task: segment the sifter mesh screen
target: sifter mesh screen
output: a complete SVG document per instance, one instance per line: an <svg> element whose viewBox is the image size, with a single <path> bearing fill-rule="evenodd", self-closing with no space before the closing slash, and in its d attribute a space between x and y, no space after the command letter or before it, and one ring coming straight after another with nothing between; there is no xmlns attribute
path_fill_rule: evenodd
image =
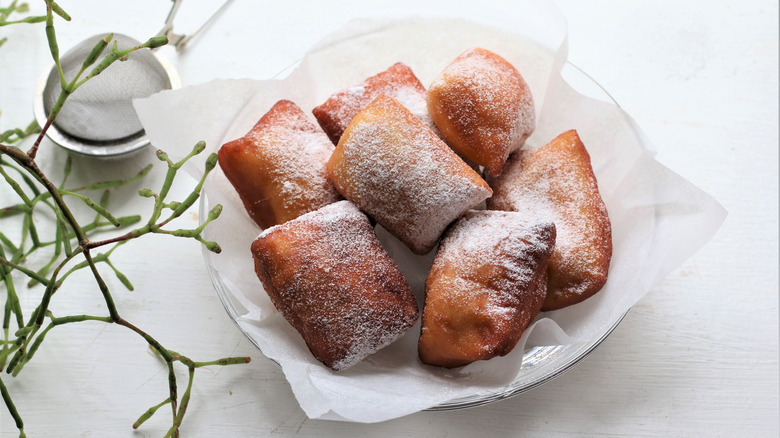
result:
<svg viewBox="0 0 780 438"><path fill-rule="evenodd" d="M89 80L72 94L61 110L54 123L58 129L69 135L88 142L111 142L143 134L143 129L132 105L132 99L147 97L157 92L173 88L165 70L152 52L148 50L135 51L126 61L117 61L99 75ZM84 41L66 53L60 60L66 80L71 80L80 69L83 61L98 41L108 34L102 34ZM55 67L49 76L43 92L44 110L48 116L58 97L60 89L59 76ZM121 34L114 34L113 42L117 41L120 51L141 44L132 38ZM114 42L103 52L105 56Z"/></svg>

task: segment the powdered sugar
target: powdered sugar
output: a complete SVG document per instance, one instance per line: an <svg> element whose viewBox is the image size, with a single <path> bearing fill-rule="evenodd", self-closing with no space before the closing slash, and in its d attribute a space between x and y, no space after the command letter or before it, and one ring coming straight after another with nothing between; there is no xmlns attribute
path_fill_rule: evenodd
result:
<svg viewBox="0 0 780 438"><path fill-rule="evenodd" d="M264 154L269 163L265 170L266 175L276 182L275 187L281 204L284 209L291 209L299 205L312 205L314 209L340 198L334 188L327 179L325 165L333 150L329 141L321 130L312 131L302 130L299 125L294 124L290 126L278 125L258 133L252 132L247 136L259 147L266 147Z"/></svg>
<svg viewBox="0 0 780 438"><path fill-rule="evenodd" d="M283 224L264 230L252 246L258 273L275 306L300 333L315 356L336 371L353 365L365 357L389 344L406 332L416 321L418 314L416 302L402 275L387 253L381 247L366 216L348 201L340 201Z"/></svg>
<svg viewBox="0 0 780 438"><path fill-rule="evenodd" d="M535 112L533 99L529 88L515 68L501 57L489 51L477 48L466 51L445 68L431 84L428 99L429 109L446 140L457 151L475 163L488 167L492 174L499 175L504 162L510 153L520 148L535 128Z"/></svg>
<svg viewBox="0 0 780 438"><path fill-rule="evenodd" d="M486 183L436 136L394 99L381 95L360 115L344 134L329 164L330 176L342 194L352 201L405 243L416 253L426 253L433 247L446 226L467 210L489 196L491 192Z"/></svg>
<svg viewBox="0 0 780 438"><path fill-rule="evenodd" d="M464 289L471 293L479 293L485 289L490 290L502 297L504 302L519 304L518 298L513 292L518 286L527 285L533 280L539 264L539 256L552 253L556 240L555 226L552 221L546 220L535 221L520 213L499 211L472 211L468 212L451 227L443 238L434 266L444 263L454 270L461 281L479 283L481 287Z"/></svg>
<svg viewBox="0 0 780 438"><path fill-rule="evenodd" d="M488 202L488 208L516 211L529 218L554 221L558 234L555 252L550 260L551 268L567 278L566 293L576 294L593 293L594 282L604 283L611 253L611 229L605 206L599 195L596 179L593 175L587 153L575 133L570 131L555 139L548 146L535 150L524 150L511 157L501 177L490 181L496 193Z"/></svg>
<svg viewBox="0 0 780 438"><path fill-rule="evenodd" d="M513 349L527 326L539 311L546 294L546 267L555 243L555 227L551 221L527 222L524 216L516 212L478 211L471 210L452 225L444 235L426 283L426 298L420 343L420 353L424 362L434 365L451 367L464 365L474 361L506 354Z"/></svg>
<svg viewBox="0 0 780 438"><path fill-rule="evenodd" d="M308 118L297 105L289 101L280 101L266 113L246 136L223 145L219 153L220 164L225 174L236 189L250 215L262 228L289 220L327 204L341 199L333 184L327 179L325 165L333 150L333 146L322 130Z"/></svg>
<svg viewBox="0 0 780 438"><path fill-rule="evenodd" d="M314 115L333 142L337 143L344 131L355 116L377 97L384 94L396 99L431 129L436 129L427 109L426 100L426 90L409 67L401 63L397 63L386 70L365 80L363 83L349 87L332 95L327 101L313 110Z"/></svg>

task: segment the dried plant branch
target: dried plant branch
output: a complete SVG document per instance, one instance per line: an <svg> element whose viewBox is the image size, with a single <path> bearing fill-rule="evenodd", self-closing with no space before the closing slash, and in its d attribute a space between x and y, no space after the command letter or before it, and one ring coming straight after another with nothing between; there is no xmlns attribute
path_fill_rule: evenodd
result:
<svg viewBox="0 0 780 438"><path fill-rule="evenodd" d="M45 0L46 16L9 17L27 12L27 5L16 1L0 10L0 25L44 23L50 51L60 78L61 92L43 128L33 123L23 129L13 129L0 133L0 177L19 200L10 205L0 206L0 219L12 218L21 225L17 236L0 233L0 291L4 291L3 336L0 352L0 368L16 378L44 343L48 333L57 327L73 323L92 322L115 324L135 333L145 340L164 362L168 371L168 398L145 412L132 426L136 429L164 405L171 404L171 426L165 436L178 436L189 402L196 369L207 366L223 366L250 362L249 357L234 357L198 362L166 348L153 336L124 318L117 307L109 287L98 268L98 263L104 263L127 289L133 290L132 282L111 262L111 253L128 242L149 234L161 234L198 240L213 252L220 252L219 244L204 240L202 233L207 225L218 218L223 208L215 205L201 225L191 229L167 229L171 222L195 205L207 176L218 164L215 153L207 158L203 176L183 201L168 201L167 197L178 172L187 161L205 150L205 142L197 143L189 154L176 163L160 150L156 156L169 167L159 192L146 188L139 191L140 196L154 199L149 220L134 229L103 240L94 240L90 237L95 231L109 227L126 228L141 223L141 215L115 217L109 209L110 189L119 188L144 177L152 169L149 165L130 178L95 183L75 188L66 188L72 165L70 158L66 161L63 180L55 185L37 163L36 156L45 134L70 95L87 81L101 73L116 61L123 61L134 51L166 44L166 37L154 37L139 46L119 51L115 42L106 56L104 51L112 41L111 35L99 41L83 62L80 71L72 78L65 78L61 66L55 28L55 15L69 21L70 17L54 0ZM50 309L51 299L70 275L82 269L88 269L103 299L108 316L82 315L54 316ZM13 272L19 272L28 278L28 287L39 285L44 289L38 306L25 318L14 280ZM3 402L18 428L20 438L25 436L23 421L4 382L0 379ZM42 210L48 211L53 220L54 236L49 240L42 240L34 218ZM91 221L81 225L65 198L74 199L92 209L95 214ZM32 268L25 264L29 256L43 248L51 248L52 255L42 267ZM180 398L174 366L177 361L188 368L188 383ZM16 145L26 138L37 135L31 147L26 152ZM97 202L86 194L96 190L103 190L101 198ZM93 250L110 245L107 251L93 254Z"/></svg>

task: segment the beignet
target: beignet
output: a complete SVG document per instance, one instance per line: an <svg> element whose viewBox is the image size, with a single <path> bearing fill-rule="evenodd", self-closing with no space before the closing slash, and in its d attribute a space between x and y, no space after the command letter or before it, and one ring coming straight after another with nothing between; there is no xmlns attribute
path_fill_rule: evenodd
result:
<svg viewBox="0 0 780 438"><path fill-rule="evenodd" d="M256 272L274 305L299 333L314 356L327 366L335 370L345 369L396 340L416 322L418 315L417 303L408 285L395 263L381 246L367 217L348 201L341 201L264 231L251 245Z"/></svg>
<svg viewBox="0 0 780 438"><path fill-rule="evenodd" d="M510 63L498 55L482 48L473 48L460 55L435 78L428 90L427 103L430 114L446 142L466 160L486 167L492 176L500 175L504 163L512 152L522 147L535 128L535 115L534 102L529 88L520 74Z"/></svg>
<svg viewBox="0 0 780 438"><path fill-rule="evenodd" d="M426 92L425 88L409 67L399 62L382 72L365 80L361 83L338 92L329 97L323 104L313 109L313 113L322 128L336 145L342 134L353 118L377 97L382 94L395 98L431 129L436 128L428 112L426 104Z"/></svg>
<svg viewBox="0 0 780 438"><path fill-rule="evenodd" d="M507 354L514 348L526 328L538 313L546 295L547 273L547 262L554 248L556 235L554 223L548 221L529 223L520 213L471 210L452 225L444 235L426 282L426 295L418 349L421 360L427 364L451 368L463 366L473 362Z"/></svg>
<svg viewBox="0 0 780 438"><path fill-rule="evenodd" d="M239 195L249 216L262 228L267 228L287 221L341 199L336 189L326 176L325 165L334 148L325 133L293 102L282 100L275 104L244 137L227 143L221 147L218 154L220 167Z"/></svg>
<svg viewBox="0 0 780 438"><path fill-rule="evenodd" d="M581 302L601 290L607 280L612 250L611 226L605 204L600 196L596 179L592 169L589 155L575 130L570 130L560 135L543 147L533 150L522 150L510 157L500 178L488 178L495 194L487 203L489 209L517 211L530 218L549 219L556 224L558 238L555 250L548 264L548 290L542 311L553 310Z"/></svg>
<svg viewBox="0 0 780 438"><path fill-rule="evenodd" d="M328 175L342 195L351 201L404 243L416 254L425 254L433 248L446 227L468 209L490 196L492 192L486 182L429 129L407 109L391 97L381 95L355 117L344 133L327 165Z"/></svg>

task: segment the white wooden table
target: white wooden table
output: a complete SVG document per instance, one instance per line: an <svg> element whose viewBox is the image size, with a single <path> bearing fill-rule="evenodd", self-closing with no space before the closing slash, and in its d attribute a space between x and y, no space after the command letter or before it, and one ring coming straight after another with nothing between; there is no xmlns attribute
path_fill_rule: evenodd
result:
<svg viewBox="0 0 780 438"><path fill-rule="evenodd" d="M255 359L250 365L198 371L183 436L407 436L411 437L534 436L778 436L778 2L678 1L558 0L569 21L570 61L591 75L634 117L658 149L658 159L718 199L729 212L726 222L710 242L635 306L611 337L581 364L550 383L511 399L475 409L438 413L424 412L384 423L367 425L310 420L301 412L279 368L264 359L229 320L209 281L197 244L161 238L142 239L117 255L116 262L135 283L135 292L114 292L123 315L170 345L198 360L245 354ZM138 337L119 327L87 323L55 330L20 379L5 378L24 419L28 436L163 436L169 415L156 416L135 433L129 426L146 408L166 398L166 372ZM165 51L177 66L186 86L218 77L270 77L301 57L313 43L368 7L359 2L259 2L236 0L219 20L181 56ZM0 28L9 41L0 51L0 129L25 124L31 119L31 98L35 82L50 61L41 26ZM90 35L111 30L145 38L161 28L170 2L147 0L128 3L119 15L115 1L61 1L75 21L57 28L64 49ZM74 281L54 299L53 307L64 312L96 313L102 308L100 297L86 278ZM185 32L195 27L220 1L185 1L176 29ZM17 435L13 422L3 407L0 411L2 437ZM77 160L77 169L110 175L115 167L96 169L84 160ZM54 159L63 158L60 150L46 152Z"/></svg>

